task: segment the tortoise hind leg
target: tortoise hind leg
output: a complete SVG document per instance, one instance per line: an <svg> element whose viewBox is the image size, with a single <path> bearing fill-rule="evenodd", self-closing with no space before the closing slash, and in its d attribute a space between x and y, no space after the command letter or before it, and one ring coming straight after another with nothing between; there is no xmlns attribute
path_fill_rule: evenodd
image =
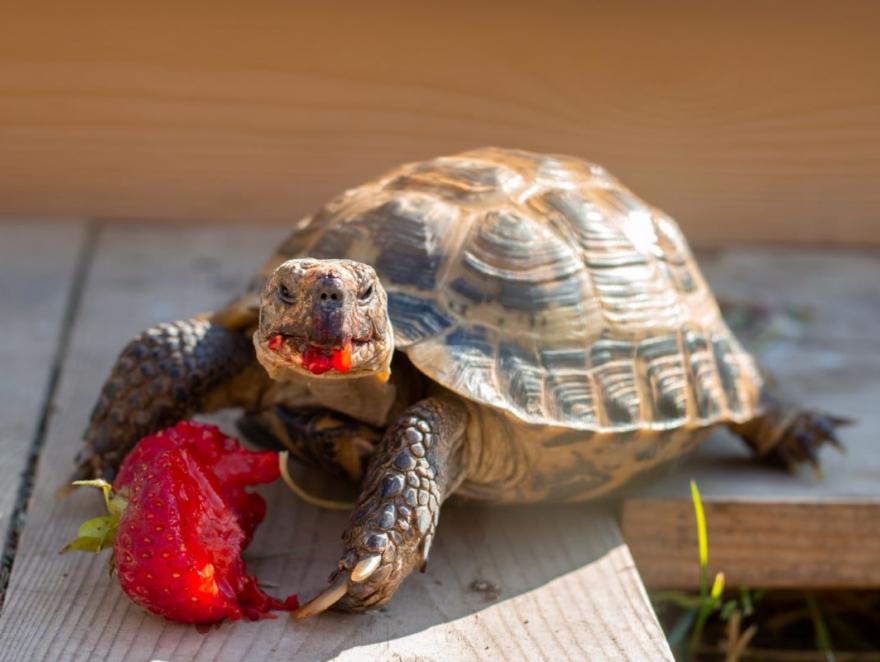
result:
<svg viewBox="0 0 880 662"><path fill-rule="evenodd" d="M203 317L169 323L160 324L144 332L129 342L122 351L104 384L84 435L85 446L77 457L78 466L73 478L112 477L125 455L140 438L173 424L197 412L226 406L223 386L256 362L252 343L244 334L229 330ZM205 402L210 395L213 401L209 407Z"/></svg>
<svg viewBox="0 0 880 662"><path fill-rule="evenodd" d="M837 428L851 424L853 420L819 411L801 408L783 402L764 391L761 397L761 414L743 423L729 425L730 429L746 442L759 460L791 469L806 461L815 469L819 468L818 450L827 442L839 450L844 450L837 436Z"/></svg>

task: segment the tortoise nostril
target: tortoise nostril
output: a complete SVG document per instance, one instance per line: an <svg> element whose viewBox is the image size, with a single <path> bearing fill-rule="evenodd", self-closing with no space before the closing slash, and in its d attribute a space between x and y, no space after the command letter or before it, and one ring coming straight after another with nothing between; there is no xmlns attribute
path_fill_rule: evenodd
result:
<svg viewBox="0 0 880 662"><path fill-rule="evenodd" d="M317 298L324 306L335 308L341 305L345 298L344 284L339 278L332 275L324 275L318 280L316 294Z"/></svg>

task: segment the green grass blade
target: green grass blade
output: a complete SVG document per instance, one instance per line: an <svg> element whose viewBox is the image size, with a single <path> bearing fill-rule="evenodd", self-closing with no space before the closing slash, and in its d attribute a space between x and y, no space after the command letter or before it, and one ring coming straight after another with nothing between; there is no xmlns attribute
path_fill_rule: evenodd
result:
<svg viewBox="0 0 880 662"><path fill-rule="evenodd" d="M826 662L835 662L835 658L829 633L827 626L820 608L813 595L807 594L805 597L807 605L814 627L817 646L825 657Z"/></svg>
<svg viewBox="0 0 880 662"><path fill-rule="evenodd" d="M704 511L699 490L695 481L691 479L690 486L696 521L700 572L700 593L704 598L708 596L708 545L706 524Z"/></svg>

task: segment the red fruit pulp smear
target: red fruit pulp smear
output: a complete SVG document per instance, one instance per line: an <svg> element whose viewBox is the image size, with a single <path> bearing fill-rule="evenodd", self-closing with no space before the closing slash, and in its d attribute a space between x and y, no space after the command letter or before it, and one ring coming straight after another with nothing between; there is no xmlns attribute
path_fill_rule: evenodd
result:
<svg viewBox="0 0 880 662"><path fill-rule="evenodd" d="M284 338L281 334L277 334L272 336L269 340L267 344L268 349L275 352L279 351L282 346L284 342Z"/></svg>
<svg viewBox="0 0 880 662"><path fill-rule="evenodd" d="M302 366L314 374L317 375L323 374L332 369L344 374L351 370L351 347L350 343L346 343L341 349L327 350L327 349L309 345L302 356Z"/></svg>
<svg viewBox="0 0 880 662"><path fill-rule="evenodd" d="M351 349L350 344L346 344L342 350L337 350L332 353L331 362L333 367L337 372L346 373L350 371L351 367Z"/></svg>

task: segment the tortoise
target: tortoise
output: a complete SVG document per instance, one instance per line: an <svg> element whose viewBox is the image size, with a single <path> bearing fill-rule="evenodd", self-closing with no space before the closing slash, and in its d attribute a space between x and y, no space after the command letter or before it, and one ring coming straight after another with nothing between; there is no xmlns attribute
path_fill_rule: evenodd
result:
<svg viewBox="0 0 880 662"><path fill-rule="evenodd" d="M244 292L221 312L152 327L126 345L100 393L79 456L78 477L110 477L137 439L194 414L235 406L245 409L240 427L250 438L282 444L302 460L360 481L360 495L344 535L344 551L327 588L295 614L308 617L332 606L357 612L384 604L411 571L426 564L443 502L452 494L498 503L586 500L608 493L638 474L683 455L717 426L728 426L764 460L786 463L812 461L823 442L838 444L835 429L844 420L782 403L765 386L755 362L730 332L678 226L669 216L639 199L601 167L573 157L487 148L398 167L376 180L347 191L298 224Z"/></svg>

